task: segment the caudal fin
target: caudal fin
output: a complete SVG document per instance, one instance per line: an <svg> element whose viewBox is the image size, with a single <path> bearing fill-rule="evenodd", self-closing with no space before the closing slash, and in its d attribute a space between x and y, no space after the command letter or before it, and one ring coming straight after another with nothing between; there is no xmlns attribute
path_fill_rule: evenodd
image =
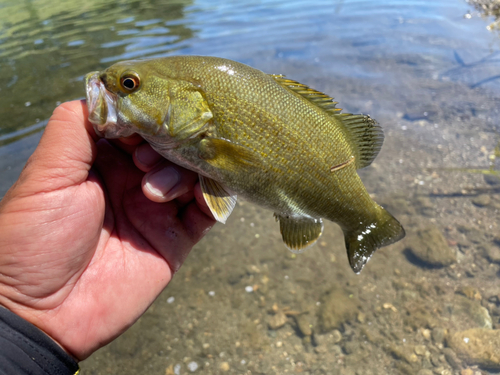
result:
<svg viewBox="0 0 500 375"><path fill-rule="evenodd" d="M388 212L384 209L380 207L380 212L377 221L365 225L354 231L344 231L347 252L350 265L355 273L360 273L364 266L378 248L386 246L396 242L405 237L405 230L398 221Z"/></svg>

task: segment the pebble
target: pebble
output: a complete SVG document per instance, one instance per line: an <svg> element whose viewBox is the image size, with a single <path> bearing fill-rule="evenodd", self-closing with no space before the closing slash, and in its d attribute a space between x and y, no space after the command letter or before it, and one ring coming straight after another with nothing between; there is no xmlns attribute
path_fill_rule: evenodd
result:
<svg viewBox="0 0 500 375"><path fill-rule="evenodd" d="M473 204L479 207L483 207L487 206L491 203L491 199L489 195L485 194L481 194L476 197L473 198L472 201Z"/></svg>
<svg viewBox="0 0 500 375"><path fill-rule="evenodd" d="M448 364L455 370L459 370L462 368L461 363L461 362L457 357L455 353L452 349L448 348L444 348L442 351Z"/></svg>
<svg viewBox="0 0 500 375"><path fill-rule="evenodd" d="M428 266L437 267L443 267L448 266L456 262L456 254L448 245L446 240L439 229L435 226L431 226L420 230L413 235L409 237L406 243L409 250L416 258Z"/></svg>
<svg viewBox="0 0 500 375"><path fill-rule="evenodd" d="M172 296L167 299L167 303L171 304L172 303L175 301L175 297Z"/></svg>
<svg viewBox="0 0 500 375"><path fill-rule="evenodd" d="M312 328L307 315L303 314L294 317L297 327L303 336L311 336L312 334Z"/></svg>
<svg viewBox="0 0 500 375"><path fill-rule="evenodd" d="M252 293L254 290L255 289L251 286L247 286L246 285L245 290L247 293Z"/></svg>
<svg viewBox="0 0 500 375"><path fill-rule="evenodd" d="M222 362L219 367L221 371L226 372L230 370L230 366L228 362Z"/></svg>
<svg viewBox="0 0 500 375"><path fill-rule="evenodd" d="M487 175L483 175L485 182L491 185L499 185L500 183L500 178L496 175L491 175L485 174Z"/></svg>
<svg viewBox="0 0 500 375"><path fill-rule="evenodd" d="M415 353L420 356L426 355L425 354L426 350L427 350L425 345L416 345L414 349Z"/></svg>
<svg viewBox="0 0 500 375"><path fill-rule="evenodd" d="M483 240L483 236L482 232L477 229L473 227L462 225L457 225L457 229L459 232L464 234L468 240L474 243L481 243Z"/></svg>
<svg viewBox="0 0 500 375"><path fill-rule="evenodd" d="M472 369L469 368L461 370L460 375L474 375L474 371Z"/></svg>
<svg viewBox="0 0 500 375"><path fill-rule="evenodd" d="M483 251L483 254L490 262L495 263L500 263L500 246L485 244L486 245L482 246L481 247Z"/></svg>
<svg viewBox="0 0 500 375"><path fill-rule="evenodd" d="M363 324L364 322L365 324L366 319L366 315L364 313L360 312L359 312L357 316L357 318L358 322Z"/></svg>
<svg viewBox="0 0 500 375"><path fill-rule="evenodd" d="M449 347L454 350L458 357L470 365L476 365L487 368L498 370L500 370L500 330L495 330L480 328L476 328L454 333L449 339L448 342Z"/></svg>
<svg viewBox="0 0 500 375"><path fill-rule="evenodd" d="M278 329L282 327L286 324L287 320L287 316L280 310L276 312L276 314L268 318L268 325L270 329L274 330Z"/></svg>
<svg viewBox="0 0 500 375"><path fill-rule="evenodd" d="M342 339L342 335L340 331L336 329L332 331L331 336L332 334L333 343L335 344L339 343Z"/></svg>
<svg viewBox="0 0 500 375"><path fill-rule="evenodd" d="M476 288L469 286L465 286L456 291L459 294L461 294L467 297L468 299L473 300L481 301L482 297L480 293Z"/></svg>
<svg viewBox="0 0 500 375"><path fill-rule="evenodd" d="M418 357L416 355L410 347L404 346L395 345L391 344L388 349L389 351L395 358L405 360L409 365L418 361Z"/></svg>
<svg viewBox="0 0 500 375"><path fill-rule="evenodd" d="M423 329L422 332L423 337L427 340L430 340L431 336L431 331L428 329Z"/></svg>
<svg viewBox="0 0 500 375"><path fill-rule="evenodd" d="M193 362L189 362L187 366L189 371L191 372L195 372L198 368L200 366L196 363L198 362L191 361Z"/></svg>

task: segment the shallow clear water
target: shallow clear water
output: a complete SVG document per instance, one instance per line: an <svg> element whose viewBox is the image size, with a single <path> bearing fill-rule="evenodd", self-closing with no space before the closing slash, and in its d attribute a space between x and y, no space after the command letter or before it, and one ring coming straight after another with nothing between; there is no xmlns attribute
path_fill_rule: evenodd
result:
<svg viewBox="0 0 500 375"><path fill-rule="evenodd" d="M487 373L480 360L453 344L453 336L469 328L482 328L500 336L500 289L499 186L494 178L487 181L482 175L439 169L445 167L488 167L488 158L499 140L500 66L498 33L485 28L492 20L481 18L472 6L459 0L413 1L189 1L55 2L45 1L19 2L0 0L0 196L11 186L37 142L47 119L57 103L84 96L82 76L124 59L185 54L212 55L234 59L270 73L281 73L333 96L346 111L369 113L383 125L386 136L383 151L372 165L359 173L371 194L403 223L409 235L405 241L378 251L360 276L354 275L347 264L341 231L328 222L320 244L295 257L283 247L272 213L242 201L226 225L218 225L193 251L180 272L144 317L123 336L82 363L83 374L190 373L189 364L196 361L196 373L308 374L454 374L469 368ZM457 259L451 266L429 267L415 254L426 245L435 253ZM436 234L427 243L423 239L428 227ZM284 324L278 328L276 322L285 315Z"/></svg>

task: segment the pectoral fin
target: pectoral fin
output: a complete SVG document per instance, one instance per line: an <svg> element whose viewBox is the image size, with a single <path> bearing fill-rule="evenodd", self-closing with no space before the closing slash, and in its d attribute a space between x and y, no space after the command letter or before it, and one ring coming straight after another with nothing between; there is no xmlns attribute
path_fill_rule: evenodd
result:
<svg viewBox="0 0 500 375"><path fill-rule="evenodd" d="M323 223L321 219L317 219L300 216L287 216L275 213L275 217L280 223L280 231L285 244L293 253L300 253L316 243L323 231Z"/></svg>
<svg viewBox="0 0 500 375"><path fill-rule="evenodd" d="M249 172L259 165L258 155L250 149L224 139L218 138L205 138L200 141L200 158L204 160L214 167L228 171L237 172Z"/></svg>
<svg viewBox="0 0 500 375"><path fill-rule="evenodd" d="M216 220L224 224L236 205L237 195L231 192L227 189L217 182L209 178L200 175L199 178L203 196L211 212Z"/></svg>
<svg viewBox="0 0 500 375"><path fill-rule="evenodd" d="M179 82L170 88L170 104L164 118L164 127L168 132L169 136L179 140L190 138L203 131L206 127L208 122L213 116L213 115L207 102L200 90L192 84L187 82Z"/></svg>

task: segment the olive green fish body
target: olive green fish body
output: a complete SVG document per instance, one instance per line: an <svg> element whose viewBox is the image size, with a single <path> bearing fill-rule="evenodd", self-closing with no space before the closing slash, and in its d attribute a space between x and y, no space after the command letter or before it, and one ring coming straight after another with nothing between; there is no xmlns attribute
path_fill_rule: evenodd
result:
<svg viewBox="0 0 500 375"><path fill-rule="evenodd" d="M88 95L90 101L105 103L94 98L106 92L115 92L116 119L93 119L96 129L108 136L118 136L137 131L160 153L170 160L199 173L207 202L216 216L220 213L223 222L234 206L233 194L238 194L275 212L285 242L290 249L299 251L317 241L323 230L321 217L339 223L345 234L350 263L358 273L376 248L395 242L404 236L404 230L392 216L371 199L355 169L368 165L378 153L383 137L381 130L369 116L341 114L332 99L299 83L278 75L273 76L239 63L224 59L210 57L180 56L160 59L119 63L102 73L91 73L87 78L87 92L93 88L96 93ZM128 77L140 84L129 93L119 84L133 86ZM107 112L96 105L92 113Z"/></svg>

